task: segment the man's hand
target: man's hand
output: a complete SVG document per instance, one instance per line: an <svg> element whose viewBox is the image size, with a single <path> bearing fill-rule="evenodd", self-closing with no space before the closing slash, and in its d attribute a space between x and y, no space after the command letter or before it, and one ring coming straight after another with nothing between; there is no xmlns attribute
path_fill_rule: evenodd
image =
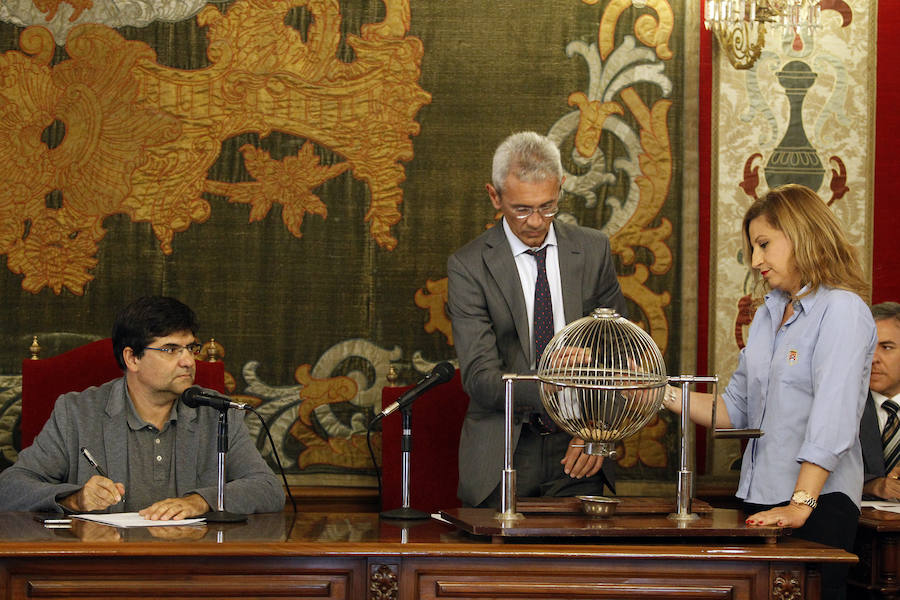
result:
<svg viewBox="0 0 900 600"><path fill-rule="evenodd" d="M603 463L603 456L589 455L584 453L584 441L579 438L573 437L565 455L560 462L565 465L563 470L572 478L579 479L592 476L599 472Z"/></svg>
<svg viewBox="0 0 900 600"><path fill-rule="evenodd" d="M864 485L863 492L865 494L892 501L897 501L900 497L900 465L898 465L885 477L877 478L870 480Z"/></svg>
<svg viewBox="0 0 900 600"><path fill-rule="evenodd" d="M71 525L72 532L82 541L101 542L118 542L122 541L122 536L119 529L111 526L95 522L77 519L73 519Z"/></svg>
<svg viewBox="0 0 900 600"><path fill-rule="evenodd" d="M196 525L169 526L161 527L148 527L147 529L152 537L162 539L185 539L198 540L203 538L208 531L207 525Z"/></svg>
<svg viewBox="0 0 900 600"><path fill-rule="evenodd" d="M159 501L139 511L140 515L149 520L180 520L197 516L205 513L210 510L209 504L198 494L190 494L184 497L170 498Z"/></svg>
<svg viewBox="0 0 900 600"><path fill-rule="evenodd" d="M790 502L788 505L774 508L751 515L746 520L746 524L750 526L760 526L773 525L784 527L798 528L805 524L813 509L807 505Z"/></svg>
<svg viewBox="0 0 900 600"><path fill-rule="evenodd" d="M581 365L589 364L592 356L590 348L576 347L571 347L567 346L553 350L552 354L548 355L548 366L553 369L559 369L572 368Z"/></svg>
<svg viewBox="0 0 900 600"><path fill-rule="evenodd" d="M81 489L74 493L61 499L58 503L71 511L79 513L102 510L121 501L125 492L124 485L99 475L93 475Z"/></svg>

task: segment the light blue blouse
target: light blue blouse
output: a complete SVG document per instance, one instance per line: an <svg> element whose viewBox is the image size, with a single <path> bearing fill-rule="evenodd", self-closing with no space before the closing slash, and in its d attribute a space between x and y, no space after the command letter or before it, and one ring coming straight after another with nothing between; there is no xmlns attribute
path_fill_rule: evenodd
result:
<svg viewBox="0 0 900 600"><path fill-rule="evenodd" d="M746 346L741 352L738 366L723 395L732 424L737 428L760 428L765 434L758 439L750 440L744 453L737 496L748 502L771 505L789 500L793 492L802 462L811 462L831 472L821 493L842 492L860 506L863 481L863 467L858 431L868 389L872 358L876 344L876 330L870 310L859 296L849 291L822 287L799 300L799 307L784 326L779 326L789 297L779 289L771 291L754 316Z"/></svg>

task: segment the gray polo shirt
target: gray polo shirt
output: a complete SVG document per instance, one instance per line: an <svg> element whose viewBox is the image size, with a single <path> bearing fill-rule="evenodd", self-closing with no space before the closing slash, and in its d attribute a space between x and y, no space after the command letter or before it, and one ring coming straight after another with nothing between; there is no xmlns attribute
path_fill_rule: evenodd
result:
<svg viewBox="0 0 900 600"><path fill-rule="evenodd" d="M128 394L126 385L126 395L128 411L126 418L128 427L127 438L127 453L128 475L125 483L125 511L130 512L138 511L160 500L176 497L175 457L174 456L177 427L177 400L173 405L168 419L161 430L140 418Z"/></svg>

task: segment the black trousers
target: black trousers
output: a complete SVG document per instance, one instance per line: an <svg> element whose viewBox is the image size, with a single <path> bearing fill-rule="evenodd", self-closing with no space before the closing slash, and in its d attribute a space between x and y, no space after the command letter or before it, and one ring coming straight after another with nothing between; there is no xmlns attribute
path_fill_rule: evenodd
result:
<svg viewBox="0 0 900 600"><path fill-rule="evenodd" d="M798 538L840 548L852 553L860 513L853 501L843 493L835 492L819 495L818 504L802 527L793 530L792 535ZM823 562L820 567L822 575L822 600L842 600L846 598L846 582L849 571L849 565L837 565ZM744 503L743 510L747 516L779 506L786 506L788 502L775 505L763 505Z"/></svg>
<svg viewBox="0 0 900 600"><path fill-rule="evenodd" d="M614 461L605 458L603 470L590 478L575 479L566 474L563 466L560 462L568 449L571 437L563 431L543 436L528 427L523 427L516 447L513 459L517 482L517 497L567 497L579 495L603 495L604 486L614 489L604 472L611 472ZM502 482L493 491L478 507L499 509L501 504Z"/></svg>

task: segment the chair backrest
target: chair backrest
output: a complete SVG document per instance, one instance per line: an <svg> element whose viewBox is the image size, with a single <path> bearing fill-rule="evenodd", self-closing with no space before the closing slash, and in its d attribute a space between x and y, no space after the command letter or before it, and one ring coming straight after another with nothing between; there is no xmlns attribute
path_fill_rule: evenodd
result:
<svg viewBox="0 0 900 600"><path fill-rule="evenodd" d="M418 398L412 406L411 422L412 428L412 444L410 454L410 504L412 508L429 512L461 506L457 496L458 474L458 449L461 430L469 400L462 387L458 369L451 381L431 389ZM400 444L402 415L395 413L382 420L382 510L390 510L402 506L401 449ZM382 388L382 407L389 406L413 386Z"/></svg>
<svg viewBox="0 0 900 600"><path fill-rule="evenodd" d="M58 397L64 393L83 390L122 376L122 372L114 357L111 338L105 338L79 347L54 357L36 360L26 359L22 361L22 402L20 426L21 448L29 447L48 419ZM224 393L224 363L197 361L195 383Z"/></svg>

